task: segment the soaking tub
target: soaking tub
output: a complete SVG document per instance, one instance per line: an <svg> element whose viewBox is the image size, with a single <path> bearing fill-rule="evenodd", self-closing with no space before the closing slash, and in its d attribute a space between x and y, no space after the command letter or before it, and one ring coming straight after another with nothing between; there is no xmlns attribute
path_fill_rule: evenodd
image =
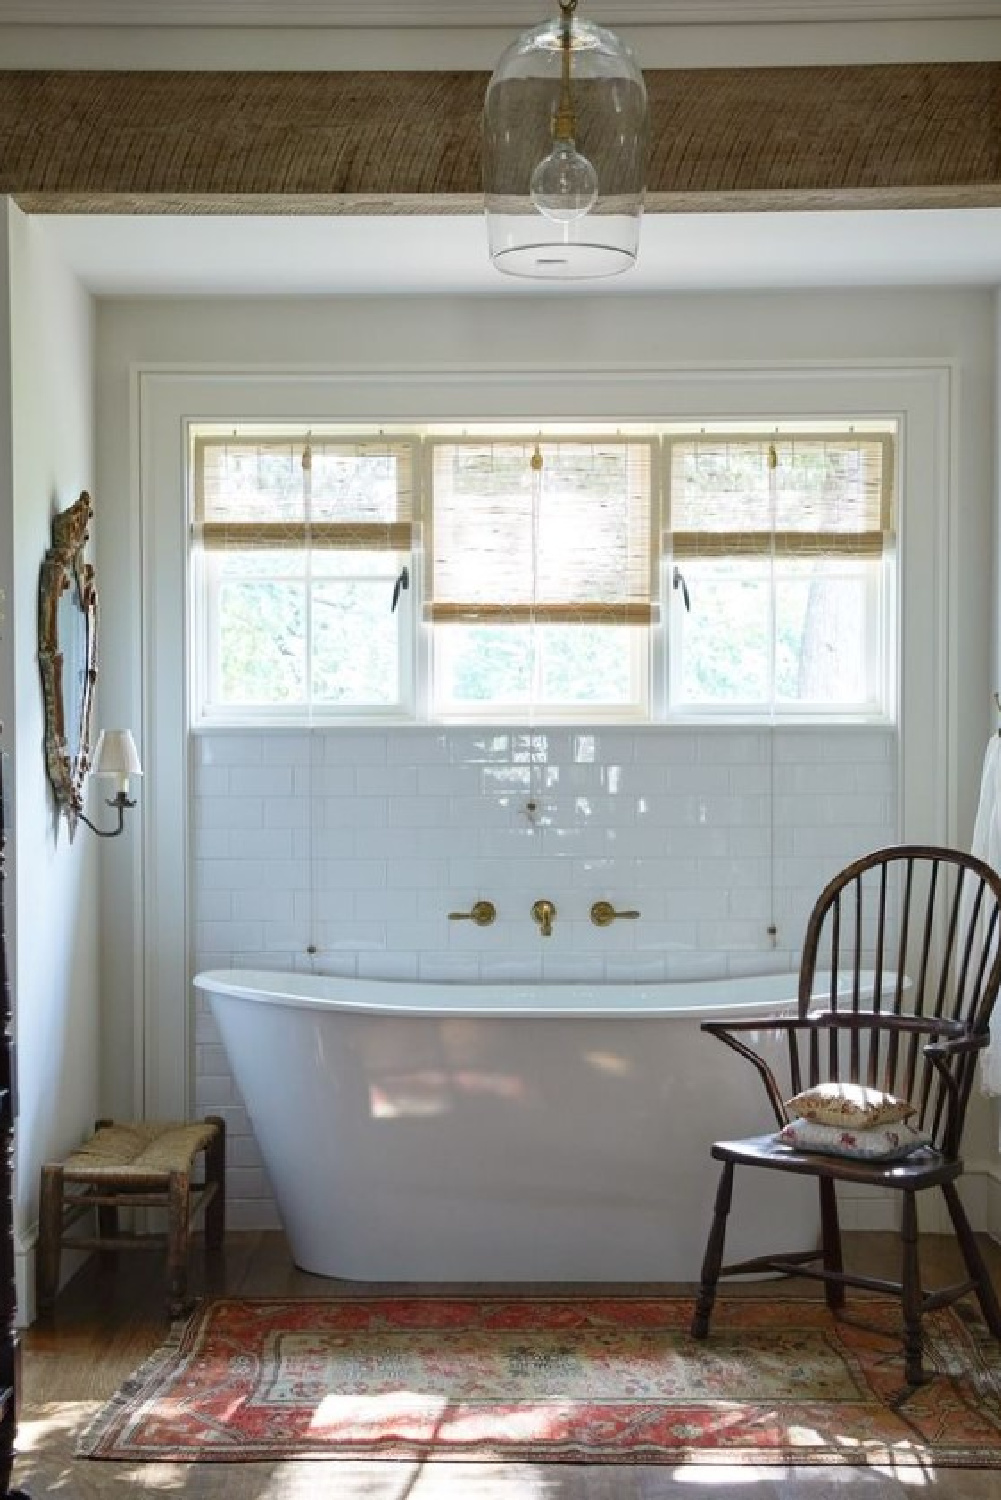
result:
<svg viewBox="0 0 1001 1500"><path fill-rule="evenodd" d="M754 1070L698 1027L704 1019L761 1013L763 1050L780 1045L766 1018L795 1012L795 974L685 983L469 984L363 980L251 971L209 971L193 981L207 995L258 1142L297 1266L312 1273L354 1279L400 1281L597 1281L692 1280L698 1277L719 1171L708 1150L716 1138L764 1132L775 1122ZM744 1173L730 1226L728 1260L773 1250L776 1221L783 1222L790 1250L817 1244L818 1216L813 1183L783 1183L773 1199L773 1174Z"/></svg>

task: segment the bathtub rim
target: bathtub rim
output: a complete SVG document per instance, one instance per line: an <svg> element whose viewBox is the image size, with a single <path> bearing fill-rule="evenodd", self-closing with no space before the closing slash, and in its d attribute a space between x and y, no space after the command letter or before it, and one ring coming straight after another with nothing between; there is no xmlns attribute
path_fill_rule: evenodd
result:
<svg viewBox="0 0 1001 1500"><path fill-rule="evenodd" d="M616 1020L665 1018L707 1020L761 1014L763 1021L796 1012L799 973L788 970L759 975L676 981L509 982L356 978L352 976L312 975L278 970L212 969L198 972L191 981L196 989L207 995L305 1011L418 1018L551 1020L556 1019ZM329 994L329 986L345 986L345 994ZM744 990L744 998L727 999L727 992ZM549 995L549 1003L539 1003L540 996Z"/></svg>

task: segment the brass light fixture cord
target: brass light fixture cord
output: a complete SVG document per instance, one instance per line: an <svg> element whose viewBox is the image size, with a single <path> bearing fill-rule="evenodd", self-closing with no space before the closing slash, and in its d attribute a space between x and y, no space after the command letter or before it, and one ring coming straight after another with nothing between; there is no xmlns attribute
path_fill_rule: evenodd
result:
<svg viewBox="0 0 1001 1500"><path fill-rule="evenodd" d="M559 108L553 125L553 137L557 141L574 143L576 135L576 121L571 89L572 18L577 6L577 0L559 0L561 16L561 87Z"/></svg>

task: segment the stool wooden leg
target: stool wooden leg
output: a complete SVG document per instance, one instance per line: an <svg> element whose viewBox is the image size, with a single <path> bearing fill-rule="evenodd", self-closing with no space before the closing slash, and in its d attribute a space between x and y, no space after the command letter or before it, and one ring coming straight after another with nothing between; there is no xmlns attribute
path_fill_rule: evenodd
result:
<svg viewBox="0 0 1001 1500"><path fill-rule="evenodd" d="M41 1172L39 1219L39 1235L36 1253L36 1294L39 1314L44 1317L51 1314L58 1289L63 1221L63 1169L60 1164L43 1165Z"/></svg>
<svg viewBox="0 0 1001 1500"><path fill-rule="evenodd" d="M169 1175L168 1195L167 1268L168 1298L168 1313L171 1318L180 1316L187 1308L187 1266L190 1220L190 1182L188 1171L172 1171Z"/></svg>
<svg viewBox="0 0 1001 1500"><path fill-rule="evenodd" d="M206 1183L214 1185L215 1191L205 1211L205 1237L206 1249L214 1251L222 1248L225 1234L226 1204L226 1126L224 1117L211 1115L206 1117L206 1122L216 1126L216 1133L205 1149L205 1171Z"/></svg>
<svg viewBox="0 0 1001 1500"><path fill-rule="evenodd" d="M119 1220L117 1207L113 1205L103 1205L97 1207L98 1235L100 1239L113 1239L117 1237L119 1232ZM114 1120L109 1117L101 1117L95 1120L95 1132L114 1126ZM107 1257L109 1263L114 1264L114 1254ZM102 1261L106 1256L106 1250L102 1248Z"/></svg>

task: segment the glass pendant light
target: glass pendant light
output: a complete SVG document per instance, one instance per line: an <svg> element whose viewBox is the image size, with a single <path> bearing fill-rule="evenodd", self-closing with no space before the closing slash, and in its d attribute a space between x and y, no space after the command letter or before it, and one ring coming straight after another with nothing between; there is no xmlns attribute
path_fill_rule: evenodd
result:
<svg viewBox="0 0 1001 1500"><path fill-rule="evenodd" d="M629 268L636 260L644 193L648 138L647 98L642 74L629 48L611 31L576 19L577 0L559 0L560 16L521 35L500 58L492 76L484 103L483 140L485 202L491 258L498 270L518 276L559 280L612 275Z"/></svg>

